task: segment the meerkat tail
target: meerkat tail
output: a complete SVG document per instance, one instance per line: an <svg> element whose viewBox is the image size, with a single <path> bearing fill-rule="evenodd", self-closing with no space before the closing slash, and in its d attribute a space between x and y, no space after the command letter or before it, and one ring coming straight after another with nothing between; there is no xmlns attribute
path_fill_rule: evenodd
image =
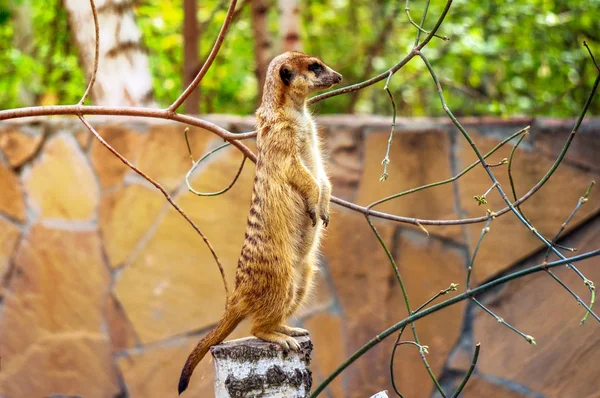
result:
<svg viewBox="0 0 600 398"><path fill-rule="evenodd" d="M189 381L195 368L209 350L211 346L218 344L224 340L237 326L242 321L243 316L238 313L233 306L229 306L221 319L215 328L199 342L188 358L182 370L178 386L179 395L188 388Z"/></svg>

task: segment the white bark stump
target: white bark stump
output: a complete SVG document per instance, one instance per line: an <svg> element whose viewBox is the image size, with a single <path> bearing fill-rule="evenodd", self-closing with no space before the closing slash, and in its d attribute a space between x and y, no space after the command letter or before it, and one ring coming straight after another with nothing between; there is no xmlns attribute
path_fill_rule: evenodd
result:
<svg viewBox="0 0 600 398"><path fill-rule="evenodd" d="M297 352L291 351L285 354L278 345L260 340L253 337L235 340L211 347L210 351L214 359L215 385L215 398L302 398L309 397L312 384L312 374L309 368L313 345L309 336L296 338L301 346L301 350Z"/></svg>
<svg viewBox="0 0 600 398"><path fill-rule="evenodd" d="M387 393L387 391L382 391L372 396L371 398L387 398L389 397Z"/></svg>

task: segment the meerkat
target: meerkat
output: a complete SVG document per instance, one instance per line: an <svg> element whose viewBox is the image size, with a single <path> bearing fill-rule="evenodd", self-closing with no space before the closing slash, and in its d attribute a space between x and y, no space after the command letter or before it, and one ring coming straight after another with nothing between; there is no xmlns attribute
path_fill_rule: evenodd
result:
<svg viewBox="0 0 600 398"><path fill-rule="evenodd" d="M342 76L327 66L318 58L298 52L287 52L273 59L268 68L261 105L257 111L257 142L258 152L253 190L245 237L236 272L235 288L228 300L224 314L216 327L203 338L189 356L182 370L178 388L180 395L187 387L193 370L211 347L223 341L243 319L250 318L252 323L251 333L259 339L278 344L285 350L297 350L301 347L293 337L309 334L306 330L285 325L285 321L297 311L312 286L312 278L317 266L318 247L323 228L329 224L329 208L331 185L325 172L315 122L307 110L306 99L310 93L329 88L342 80Z"/></svg>

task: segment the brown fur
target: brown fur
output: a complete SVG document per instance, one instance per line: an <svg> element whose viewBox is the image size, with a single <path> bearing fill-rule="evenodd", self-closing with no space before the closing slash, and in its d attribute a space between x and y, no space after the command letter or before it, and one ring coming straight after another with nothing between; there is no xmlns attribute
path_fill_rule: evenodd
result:
<svg viewBox="0 0 600 398"><path fill-rule="evenodd" d="M193 370L212 345L218 344L232 332L242 319L249 317L252 321L252 334L261 339L279 344L285 350L296 350L300 347L293 337L308 334L306 330L287 326L283 323L297 311L311 286L322 228L328 224L331 186L325 173L315 125L306 108L305 100L310 93L327 88L341 81L341 75L329 68L317 58L298 52L288 52L275 58L269 65L261 107L257 110L258 154L252 199L245 238L237 268L235 288L228 301L225 313L215 329L200 341L189 357L182 371L179 386L179 394L186 389Z"/></svg>

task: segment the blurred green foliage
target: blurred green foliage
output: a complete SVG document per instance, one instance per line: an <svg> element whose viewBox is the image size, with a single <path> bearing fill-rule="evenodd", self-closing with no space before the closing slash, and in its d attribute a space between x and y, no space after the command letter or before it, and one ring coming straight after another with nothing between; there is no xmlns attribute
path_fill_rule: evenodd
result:
<svg viewBox="0 0 600 398"><path fill-rule="evenodd" d="M435 39L424 50L445 87L448 105L458 115L528 115L573 116L581 109L597 71L581 43L586 39L600 59L600 0L573 1L559 0L486 0L479 2L455 0L439 34L450 37L450 41ZM355 83L382 72L403 58L413 46L416 29L410 25L404 11L406 1L372 0L305 0L301 2L302 40L306 52L320 56L324 61L344 75L344 84ZM31 20L34 46L29 52L15 46L15 10L19 1L0 0L0 109L24 106L21 92L24 87L35 94L35 103L75 103L85 88L85 79L78 65L77 50L69 34L67 16L60 0L31 2ZM256 79L254 73L253 35L249 8L247 4L232 27L217 59L201 85L201 112L249 114L256 108ZM142 0L136 2L136 17L148 51L156 98L161 105L168 105L182 91L182 2L169 0ZM435 116L443 114L433 83L418 56L393 77L390 84L401 116ZM314 106L318 113L342 113L351 110L362 113L391 114L390 102L383 88L383 81L355 96L345 95L326 100ZM224 19L226 2L219 0L198 0L202 31L200 47L203 58L208 53ZM432 0L424 29L432 27L445 3L441 0ZM277 12L274 4L269 12L269 28L277 49ZM410 6L413 19L419 22L425 1L411 1ZM596 115L600 110L600 101L595 101L590 111Z"/></svg>

